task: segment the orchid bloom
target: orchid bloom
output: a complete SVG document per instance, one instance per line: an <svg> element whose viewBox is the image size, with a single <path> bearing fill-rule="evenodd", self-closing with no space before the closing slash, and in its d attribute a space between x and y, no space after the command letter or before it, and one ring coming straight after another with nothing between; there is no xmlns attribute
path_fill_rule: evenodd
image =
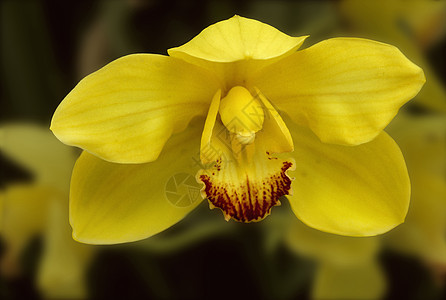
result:
<svg viewBox="0 0 446 300"><path fill-rule="evenodd" d="M211 208L219 207L226 218L244 222L259 221L266 217L282 196L287 196L295 215L310 227L337 234L359 236L381 234L403 222L409 205L410 185L404 159L397 145L383 130L401 106L417 94L425 81L423 71L411 62L395 47L374 41L354 38L337 38L326 40L306 49L297 51L307 37L291 37L270 26L255 20L236 16L209 26L185 45L168 50L169 56L150 54L133 54L118 59L83 79L65 98L54 113L51 129L62 142L85 149L73 169L70 197L70 218L74 238L85 243L111 244L143 239L172 226L198 205L203 198L208 198ZM175 205L166 195L166 184L177 174L196 174L197 181L202 184L201 197L184 205Z"/></svg>

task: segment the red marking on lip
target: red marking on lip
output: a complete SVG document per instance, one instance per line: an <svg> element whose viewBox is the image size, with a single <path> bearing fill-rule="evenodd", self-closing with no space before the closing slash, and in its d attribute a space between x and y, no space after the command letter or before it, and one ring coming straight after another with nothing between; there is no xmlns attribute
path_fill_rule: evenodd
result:
<svg viewBox="0 0 446 300"><path fill-rule="evenodd" d="M259 221L265 218L270 213L273 206L280 205L279 197L289 194L291 186L291 179L286 173L293 165L291 162L285 161L279 171L274 175L264 178L247 178L238 186L229 183L221 184L214 182L210 176L205 174L199 175L199 179L205 184L204 192L211 203L222 210L226 217L230 217L241 222L246 222Z"/></svg>

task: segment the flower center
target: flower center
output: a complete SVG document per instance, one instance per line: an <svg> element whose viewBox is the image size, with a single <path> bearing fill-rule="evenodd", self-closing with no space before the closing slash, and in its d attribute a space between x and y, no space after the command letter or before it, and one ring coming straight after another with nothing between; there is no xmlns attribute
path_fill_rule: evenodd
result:
<svg viewBox="0 0 446 300"><path fill-rule="evenodd" d="M293 151L293 142L287 127L278 113L267 99L259 90L255 89L255 98L245 87L237 86L231 89L224 98L220 99L220 90L215 94L211 103L206 120L201 142L200 158L204 168L198 171L196 179L204 184L201 193L202 197L208 199L211 208L221 208L227 221L232 218L242 222L260 221L271 212L272 207L280 204L279 197L291 194L291 186L292 178L288 176L287 172L295 168L294 160L277 157L273 154Z"/></svg>
<svg viewBox="0 0 446 300"><path fill-rule="evenodd" d="M262 129L264 120L264 112L262 106L257 97L253 97L247 89L241 86L234 86L221 101L219 111L222 122L229 132L235 135L235 138L242 144L250 144L254 142L256 132L260 131Z"/></svg>

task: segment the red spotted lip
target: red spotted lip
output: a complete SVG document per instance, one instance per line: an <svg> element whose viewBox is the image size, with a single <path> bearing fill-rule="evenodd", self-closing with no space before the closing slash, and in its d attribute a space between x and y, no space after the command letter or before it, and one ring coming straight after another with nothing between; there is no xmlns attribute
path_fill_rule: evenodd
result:
<svg viewBox="0 0 446 300"><path fill-rule="evenodd" d="M216 184L209 175L203 174L198 177L204 184L204 192L212 205L221 209L227 220L231 218L238 221L247 223L250 222L260 221L270 214L272 206L280 205L279 197L290 194L292 180L287 174L287 170L293 166L293 162L285 161L282 165L281 169L275 174L266 178L252 179L247 176L245 181L237 187L231 186L230 184L222 185Z"/></svg>

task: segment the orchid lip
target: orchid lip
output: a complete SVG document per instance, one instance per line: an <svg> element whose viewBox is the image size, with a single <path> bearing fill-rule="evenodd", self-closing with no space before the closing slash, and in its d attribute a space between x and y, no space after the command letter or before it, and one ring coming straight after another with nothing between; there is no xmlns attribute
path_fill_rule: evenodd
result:
<svg viewBox="0 0 446 300"><path fill-rule="evenodd" d="M280 159L271 154L277 152L289 152L292 141L287 138L287 130L279 115L259 91L253 96L245 87L235 86L220 100L220 92L215 95L210 107L202 139L202 151L203 163L213 163L198 172L196 177L197 181L203 183L202 197L208 199L211 208L217 208L221 209L226 220L232 219L242 222L260 221L270 214L272 207L280 204L279 197L291 194L291 188L292 178L288 176L287 171L295 168L294 160ZM281 149L271 147L280 140L285 141ZM209 155L209 150L213 148L214 152Z"/></svg>

